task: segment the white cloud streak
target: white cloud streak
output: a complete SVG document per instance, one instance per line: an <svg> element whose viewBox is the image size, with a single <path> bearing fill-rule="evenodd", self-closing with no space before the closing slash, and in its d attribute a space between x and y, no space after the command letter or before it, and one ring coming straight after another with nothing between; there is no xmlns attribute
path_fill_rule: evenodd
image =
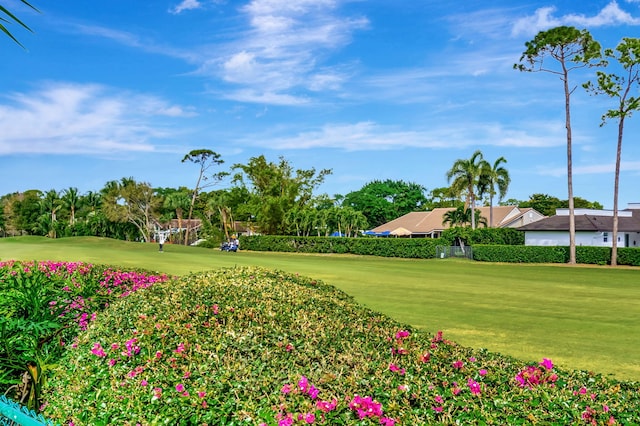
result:
<svg viewBox="0 0 640 426"><path fill-rule="evenodd" d="M328 124L318 129L300 132L292 137L254 136L242 142L248 145L257 145L271 149L301 149L328 148L349 151L372 151L411 148L461 148L485 146L544 148L560 146L566 143L563 138L561 126L539 123L528 123L538 131L535 133L507 128L497 123L465 123L464 128L444 123L427 130L402 131L390 126L384 126L368 120L352 124Z"/></svg>
<svg viewBox="0 0 640 426"><path fill-rule="evenodd" d="M337 68L323 65L323 57L351 42L351 32L368 27L368 19L360 17L352 18L339 16L337 9L340 2L336 0L254 0L239 10L244 14L250 28L239 40L227 46L228 53L224 57L205 62L200 71L204 73L214 72L225 81L240 88L225 93L227 98L247 102L272 102L281 105L297 105L306 103L308 99L303 95L293 93L338 90L347 76Z"/></svg>
<svg viewBox="0 0 640 426"><path fill-rule="evenodd" d="M557 9L554 7L546 7L538 9L532 16L528 16L517 20L513 26L512 31L512 35L516 36L521 35L529 36L534 35L540 31L554 27L564 25L592 28L604 26L621 25L640 25L640 18L633 16L621 8L615 0L608 4L596 15L592 16L588 16L581 14L569 14L558 17L553 16Z"/></svg>
<svg viewBox="0 0 640 426"><path fill-rule="evenodd" d="M170 13L175 14L179 14L182 12L186 10L193 10L202 8L202 4L197 0L183 0L182 2L169 10Z"/></svg>
<svg viewBox="0 0 640 426"><path fill-rule="evenodd" d="M37 92L29 93L15 93L4 97L10 102L0 103L0 126L3 130L0 136L0 155L33 153L42 154L87 154L91 155L110 154L138 151L157 151L151 140L165 138L171 134L160 124L154 124L154 120L166 120L173 117L191 116L192 112L176 105L172 105L155 97L129 93L112 93L105 87L97 85L84 85L60 83L50 83Z"/></svg>

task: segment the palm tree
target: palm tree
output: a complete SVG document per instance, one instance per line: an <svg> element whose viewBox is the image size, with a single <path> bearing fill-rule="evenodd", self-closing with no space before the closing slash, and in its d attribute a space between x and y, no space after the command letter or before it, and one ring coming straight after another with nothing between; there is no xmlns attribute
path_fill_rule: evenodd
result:
<svg viewBox="0 0 640 426"><path fill-rule="evenodd" d="M493 227L493 197L497 194L500 202L506 194L510 183L510 178L508 170L500 165L503 163L507 163L507 160L501 156L492 165L485 161L482 177L484 181L485 192L489 194L489 204L490 208L489 227Z"/></svg>
<svg viewBox="0 0 640 426"><path fill-rule="evenodd" d="M180 235L182 235L182 226L183 212L189 208L191 200L189 194L184 192L178 191L168 194L164 201L164 207L175 210L178 221L178 227L180 231ZM178 242L181 243L182 241Z"/></svg>
<svg viewBox="0 0 640 426"><path fill-rule="evenodd" d="M450 227L459 226L463 226L466 224L471 222L470 217L469 210L463 206L459 206L459 207L453 210L446 211L443 216L443 225L448 223Z"/></svg>
<svg viewBox="0 0 640 426"><path fill-rule="evenodd" d="M68 208L70 213L70 217L69 224L72 225L76 222L75 215L76 210L79 206L80 202L80 198L78 194L78 189L74 187L71 187L63 191L62 198L61 197L62 204Z"/></svg>
<svg viewBox="0 0 640 426"><path fill-rule="evenodd" d="M52 238L56 238L56 229L55 231L56 215L57 211L61 208L61 205L59 195L56 190L52 189L47 192L44 197L41 201L41 205L47 216L47 220L42 223L47 224L47 230L48 236Z"/></svg>
<svg viewBox="0 0 640 426"><path fill-rule="evenodd" d="M25 29L31 32L32 30L23 22L7 9L0 4L0 32L3 32L15 42L22 47L24 47L12 34L3 23L6 22L12 22L16 23ZM19 0L24 4L36 11L39 11L35 7L25 0Z"/></svg>
<svg viewBox="0 0 640 426"><path fill-rule="evenodd" d="M461 159L456 160L451 168L446 175L448 182L451 182L451 188L454 193L459 194L465 193L466 196L465 207L475 211L475 202L479 193L483 193L483 182L482 177L485 170L483 156L481 150L476 150L469 160ZM475 221L471 221L472 229L475 229Z"/></svg>

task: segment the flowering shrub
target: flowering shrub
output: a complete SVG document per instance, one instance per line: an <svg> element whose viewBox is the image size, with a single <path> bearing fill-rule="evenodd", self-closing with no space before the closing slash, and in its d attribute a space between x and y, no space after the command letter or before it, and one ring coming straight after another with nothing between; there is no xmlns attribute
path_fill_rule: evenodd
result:
<svg viewBox="0 0 640 426"><path fill-rule="evenodd" d="M63 424L119 424L126 425L179 424L328 425L513 424L640 424L638 383L612 381L594 373L559 371L549 359L533 365L494 353L459 346L438 332L434 335L419 332L356 304L350 297L330 286L299 276L256 268L239 268L192 275L117 299L82 331L66 352L46 387L45 416Z"/></svg>
<svg viewBox="0 0 640 426"><path fill-rule="evenodd" d="M110 267L71 262L22 262L0 262L0 360L0 391L26 403L30 409L39 409L41 388L48 375L50 365L55 363L67 345L72 344L78 333L86 328L111 301L168 279L166 276L158 276L136 271L124 272ZM106 353L99 343L91 349L96 356L105 357Z"/></svg>

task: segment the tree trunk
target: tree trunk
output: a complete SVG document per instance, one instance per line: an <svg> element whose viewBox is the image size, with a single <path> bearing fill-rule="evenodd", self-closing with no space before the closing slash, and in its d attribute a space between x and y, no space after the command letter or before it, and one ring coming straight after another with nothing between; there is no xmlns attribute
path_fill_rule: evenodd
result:
<svg viewBox="0 0 640 426"><path fill-rule="evenodd" d="M563 79L565 95L565 117L567 140L567 175L568 193L569 215L569 237L570 255L569 264L576 264L576 253L575 230L575 216L573 190L572 173L572 137L570 113L570 98L571 92L568 85L568 71L566 68L564 61L562 61L563 73Z"/></svg>
<svg viewBox="0 0 640 426"><path fill-rule="evenodd" d="M617 266L617 250L618 228L618 204L619 182L619 178L621 159L622 140L623 136L624 122L624 114L621 114L619 122L617 147L615 171L614 184L613 214L612 246L611 257L611 266Z"/></svg>

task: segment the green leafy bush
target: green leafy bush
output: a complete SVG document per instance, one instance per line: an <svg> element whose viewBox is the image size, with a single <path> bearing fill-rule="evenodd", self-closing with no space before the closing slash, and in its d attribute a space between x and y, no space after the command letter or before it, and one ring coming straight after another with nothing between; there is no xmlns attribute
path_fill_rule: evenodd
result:
<svg viewBox="0 0 640 426"><path fill-rule="evenodd" d="M55 421L78 425L224 424L279 425L324 424L328 425L509 424L636 424L640 423L638 383L616 382L588 372L569 372L556 369L548 358L531 365L484 350L461 347L440 334L419 332L356 304L352 298L332 287L304 277L256 268L236 268L193 275L152 287L119 299L97 317L69 348L45 390L48 403L44 414Z"/></svg>
<svg viewBox="0 0 640 426"><path fill-rule="evenodd" d="M436 246L442 244L442 240L427 238L355 238L333 237L308 237L286 236L244 236L240 237L241 248L247 250L264 251L312 253L331 253L369 255L388 257L413 258L434 258L436 254Z"/></svg>
<svg viewBox="0 0 640 426"><path fill-rule="evenodd" d="M453 227L443 231L441 239L444 241L440 244L452 246L456 245L457 239L460 238L468 245L475 245L479 244L488 245L524 245L525 237L524 232L518 230L514 228L477 228L474 230L468 227Z"/></svg>
<svg viewBox="0 0 640 426"><path fill-rule="evenodd" d="M474 260L492 262L523 263L567 263L569 260L569 247L563 246L515 246L493 245L473 245L473 252ZM580 264L591 264L606 265L611 263L611 247L604 247L578 246L576 249L576 262ZM634 248L618 248L618 265L625 265L640 266L640 249Z"/></svg>
<svg viewBox="0 0 640 426"><path fill-rule="evenodd" d="M473 254L474 260L490 262L525 263L566 263L569 259L568 247L556 246L515 246L493 245L473 245Z"/></svg>
<svg viewBox="0 0 640 426"><path fill-rule="evenodd" d="M111 300L168 279L137 271L122 272L116 268L72 262L11 262L0 262L0 392L26 404L29 409L38 410L41 403L41 389L50 374L52 368L65 350L65 345L71 342Z"/></svg>

